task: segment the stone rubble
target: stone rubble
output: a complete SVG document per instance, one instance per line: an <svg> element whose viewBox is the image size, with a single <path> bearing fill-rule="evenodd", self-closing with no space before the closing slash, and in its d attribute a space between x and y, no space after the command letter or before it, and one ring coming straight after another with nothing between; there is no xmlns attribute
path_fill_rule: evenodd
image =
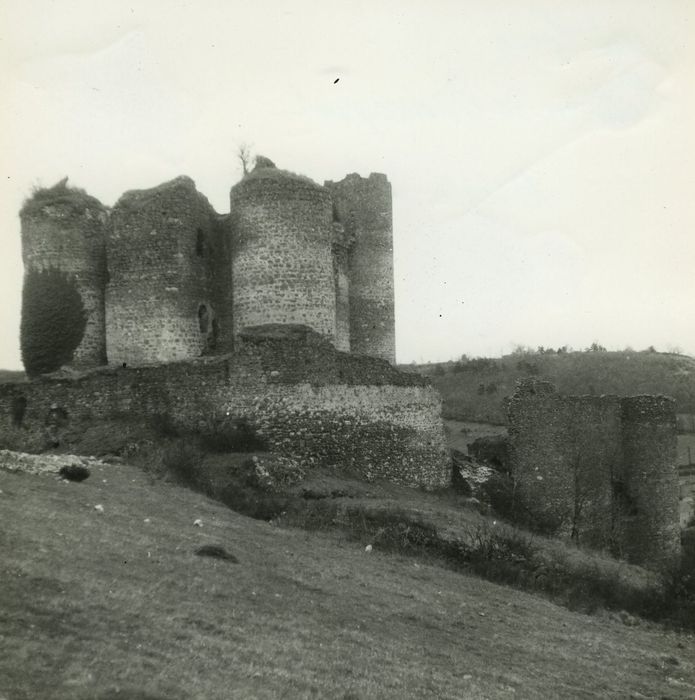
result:
<svg viewBox="0 0 695 700"><path fill-rule="evenodd" d="M2 449L0 453L0 469L31 474L53 474L57 475L62 467L78 465L90 468L106 465L101 460L91 457L72 455L32 454Z"/></svg>

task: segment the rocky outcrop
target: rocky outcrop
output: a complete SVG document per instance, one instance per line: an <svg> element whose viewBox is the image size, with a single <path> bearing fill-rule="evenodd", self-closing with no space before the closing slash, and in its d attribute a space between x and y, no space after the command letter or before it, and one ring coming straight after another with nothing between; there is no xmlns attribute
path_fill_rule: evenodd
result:
<svg viewBox="0 0 695 700"><path fill-rule="evenodd" d="M31 474L53 474L58 475L62 468L79 466L87 468L104 465L103 462L94 458L74 455L31 454L6 450L0 450L0 469Z"/></svg>

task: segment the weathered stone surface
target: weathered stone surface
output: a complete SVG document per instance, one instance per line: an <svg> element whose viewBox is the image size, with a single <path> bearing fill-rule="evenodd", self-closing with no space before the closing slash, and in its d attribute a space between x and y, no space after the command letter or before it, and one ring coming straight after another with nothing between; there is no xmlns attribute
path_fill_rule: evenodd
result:
<svg viewBox="0 0 695 700"><path fill-rule="evenodd" d="M355 239L348 253L350 349L354 352L380 357L391 362L395 362L395 334L392 203L391 186L384 174L372 173L367 179L353 173L345 177L342 181L325 183L333 198L335 214L345 228L346 233Z"/></svg>
<svg viewBox="0 0 695 700"><path fill-rule="evenodd" d="M261 171L262 176L250 174L231 189L231 220L233 243L232 263L234 332L237 336L244 327L266 323L307 325L334 343L336 333L336 296L332 248L332 206L329 193L317 184L273 168L266 168Z"/></svg>
<svg viewBox="0 0 695 700"><path fill-rule="evenodd" d="M565 396L557 394L550 383L536 380L523 380L509 403L509 435L511 471L516 484L516 495L523 507L557 531L592 546L609 549L633 562L656 567L668 564L678 557L679 549L678 498L678 474L676 464L676 435L675 402L667 397Z"/></svg>
<svg viewBox="0 0 695 700"><path fill-rule="evenodd" d="M229 242L224 220L220 219L204 196L198 193L191 178L180 177L151 189L126 192L113 207L107 230L107 253L109 281L106 287L106 329L108 360L112 364L174 361L212 352L230 351L232 347L230 308Z"/></svg>
<svg viewBox="0 0 695 700"><path fill-rule="evenodd" d="M495 470L490 467L475 460L471 457L458 450L451 449L452 465L452 485L459 492L467 496L471 496L480 500L486 498L484 488L491 477L495 474Z"/></svg>
<svg viewBox="0 0 695 700"><path fill-rule="evenodd" d="M122 415L149 417L165 416L175 428L224 431L242 419L264 439L271 452L296 460L303 467L318 465L348 470L365 479L383 479L410 486L441 487L450 483L450 462L441 417L441 398L420 375L401 373L384 360L338 352L324 338L306 328L272 326L243 334L233 355L154 366L97 369L76 378L44 377L30 383L0 385L0 432L12 429L12 405L17 396L25 396L26 406L21 434L29 438L45 432L46 421L58 405L65 422L56 428L68 430L92 420Z"/></svg>

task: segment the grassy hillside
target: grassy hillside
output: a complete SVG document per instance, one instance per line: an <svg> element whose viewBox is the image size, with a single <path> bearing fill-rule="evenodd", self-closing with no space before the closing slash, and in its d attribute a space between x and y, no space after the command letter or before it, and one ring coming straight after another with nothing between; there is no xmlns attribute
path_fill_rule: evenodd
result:
<svg viewBox="0 0 695 700"><path fill-rule="evenodd" d="M534 596L411 558L364 549L364 545L334 534L311 534L248 519L198 494L151 478L133 466L113 465L98 468L81 484L0 471L0 697L16 700L35 698L175 700L179 698L357 698L656 697L686 698L695 695L695 639L616 613L579 614ZM204 544L221 545L237 557L238 563L196 556L194 550Z"/></svg>
<svg viewBox="0 0 695 700"><path fill-rule="evenodd" d="M505 422L503 399L513 393L516 381L522 378L532 376L551 381L561 393L580 395L591 394L616 394L620 395L659 394L671 396L677 400L677 412L684 414L695 414L695 357L651 352L599 352L545 353L530 353L510 355L499 358L480 358L461 362L403 366L407 371L417 371L430 377L444 398L444 417L459 420L476 421L501 424Z"/></svg>

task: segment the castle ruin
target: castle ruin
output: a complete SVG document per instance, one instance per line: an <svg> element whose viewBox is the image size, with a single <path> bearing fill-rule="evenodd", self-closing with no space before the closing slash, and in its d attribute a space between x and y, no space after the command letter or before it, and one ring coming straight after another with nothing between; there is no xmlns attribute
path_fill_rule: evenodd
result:
<svg viewBox="0 0 695 700"><path fill-rule="evenodd" d="M77 376L43 375L28 383L0 384L0 433L13 432L20 446L38 443L57 414L62 432L79 432L95 421L127 416L144 421L165 417L176 430L223 433L240 420L249 425L272 452L310 465L346 470L356 476L433 489L450 485L451 465L441 415L441 398L424 377L394 369L395 354L391 188L385 175L351 176L322 186L260 158L257 167L231 189L229 214L218 215L188 177L180 177L152 189L126 192L110 210L86 193L59 187L37 192L20 212L25 273L55 269L69 277L79 294L87 323L70 362ZM519 505L556 532L646 565L667 565L678 553L677 473L675 467L675 407L664 397L561 397L547 383L532 381L522 385L509 402L510 463Z"/></svg>
<svg viewBox="0 0 695 700"><path fill-rule="evenodd" d="M307 178L276 168L268 159L259 157L257 167L231 189L229 215L218 215L190 178L180 177L151 189L125 192L110 211L89 195L62 197L60 189L29 200L21 211L24 270L56 268L75 278L88 320L84 334L71 363L79 370L95 366L168 362L231 352L243 328L271 323L309 326L340 350L395 361L395 339L391 186L385 175L373 173L367 179L355 174L322 187Z"/></svg>
<svg viewBox="0 0 695 700"><path fill-rule="evenodd" d="M28 383L0 384L0 431L14 431L20 443L40 442L48 424L66 434L87 428L91 422L122 416L144 421L163 417L178 430L225 433L241 420L251 427L271 452L295 459L306 465L345 469L368 480L382 478L406 485L437 489L450 483L450 463L442 421L440 397L424 378L395 370L395 339L391 186L384 174L354 175L321 186L302 176L278 169L268 159L259 157L255 168L231 189L229 215L217 214L189 177L180 177L152 189L126 192L110 210L83 192L59 186L37 192L20 211L25 276L54 268L68 276L79 292L87 323L70 362L76 376L45 374Z"/></svg>
<svg viewBox="0 0 695 700"><path fill-rule="evenodd" d="M570 396L558 394L551 383L531 379L521 382L508 404L510 466L519 508L554 534L570 537L588 546L607 550L636 563L658 567L676 561L681 550L678 511L678 473L676 463L676 425L675 400L661 396Z"/></svg>

